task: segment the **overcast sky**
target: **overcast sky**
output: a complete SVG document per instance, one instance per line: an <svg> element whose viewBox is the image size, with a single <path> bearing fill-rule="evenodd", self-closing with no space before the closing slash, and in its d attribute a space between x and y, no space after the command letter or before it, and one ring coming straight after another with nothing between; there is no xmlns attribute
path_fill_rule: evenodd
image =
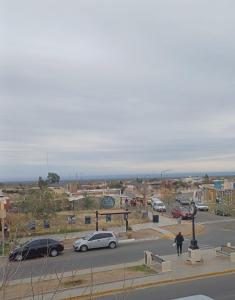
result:
<svg viewBox="0 0 235 300"><path fill-rule="evenodd" d="M152 174L167 169L177 172L235 171L235 4L234 0L71 0L36 0L0 0L0 176L0 180L18 178L22 179L46 176L47 171L53 171L63 176L80 176L110 174Z"/></svg>

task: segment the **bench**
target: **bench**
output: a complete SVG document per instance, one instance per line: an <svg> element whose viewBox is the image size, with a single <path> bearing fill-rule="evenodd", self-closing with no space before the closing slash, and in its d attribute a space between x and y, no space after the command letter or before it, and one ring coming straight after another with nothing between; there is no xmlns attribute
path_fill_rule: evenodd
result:
<svg viewBox="0 0 235 300"><path fill-rule="evenodd" d="M229 244L230 245L223 245L219 247L218 246L215 250L216 254L216 256L221 255L227 256L229 257L231 262L235 262L235 247L233 247Z"/></svg>
<svg viewBox="0 0 235 300"><path fill-rule="evenodd" d="M156 255L152 253L151 252L152 260L156 262L156 263L160 263L160 264L164 262L165 262L164 258L158 255Z"/></svg>
<svg viewBox="0 0 235 300"><path fill-rule="evenodd" d="M166 261L164 258L149 251L145 251L144 254L144 260L146 265L150 267L155 267L161 272L167 272L171 271L171 261Z"/></svg>

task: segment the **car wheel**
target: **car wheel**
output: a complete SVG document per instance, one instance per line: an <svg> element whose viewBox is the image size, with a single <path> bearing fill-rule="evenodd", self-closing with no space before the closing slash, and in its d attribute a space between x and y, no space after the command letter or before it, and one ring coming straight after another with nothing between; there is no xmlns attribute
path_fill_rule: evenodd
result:
<svg viewBox="0 0 235 300"><path fill-rule="evenodd" d="M111 249L117 248L116 247L116 243L114 242L110 242L109 247Z"/></svg>
<svg viewBox="0 0 235 300"><path fill-rule="evenodd" d="M23 259L23 258L22 254L17 254L15 258L16 261L22 261Z"/></svg>
<svg viewBox="0 0 235 300"><path fill-rule="evenodd" d="M89 248L85 245L82 245L80 248L81 253L82 252L86 252L88 249Z"/></svg>
<svg viewBox="0 0 235 300"><path fill-rule="evenodd" d="M50 256L55 257L58 255L58 251L56 249L52 249L50 252Z"/></svg>

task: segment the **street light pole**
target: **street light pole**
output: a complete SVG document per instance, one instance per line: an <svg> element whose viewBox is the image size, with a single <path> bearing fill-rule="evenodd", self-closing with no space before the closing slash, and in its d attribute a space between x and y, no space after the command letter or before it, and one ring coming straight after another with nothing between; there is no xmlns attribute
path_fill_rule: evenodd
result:
<svg viewBox="0 0 235 300"><path fill-rule="evenodd" d="M192 201L191 206L191 210L190 208L192 215L192 238L191 243L189 247L189 248L193 250L198 249L199 249L195 235L195 217L197 213L197 208L194 201Z"/></svg>

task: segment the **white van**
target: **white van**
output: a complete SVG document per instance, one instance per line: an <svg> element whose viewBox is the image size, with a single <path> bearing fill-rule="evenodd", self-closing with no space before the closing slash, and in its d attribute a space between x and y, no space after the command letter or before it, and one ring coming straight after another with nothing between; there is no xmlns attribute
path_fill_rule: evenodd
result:
<svg viewBox="0 0 235 300"><path fill-rule="evenodd" d="M158 202L154 202L152 207L154 211L161 212L166 212L166 207L162 201Z"/></svg>
<svg viewBox="0 0 235 300"><path fill-rule="evenodd" d="M162 203L162 202L159 198L155 197L152 197L151 200L151 204L153 207L154 203Z"/></svg>

